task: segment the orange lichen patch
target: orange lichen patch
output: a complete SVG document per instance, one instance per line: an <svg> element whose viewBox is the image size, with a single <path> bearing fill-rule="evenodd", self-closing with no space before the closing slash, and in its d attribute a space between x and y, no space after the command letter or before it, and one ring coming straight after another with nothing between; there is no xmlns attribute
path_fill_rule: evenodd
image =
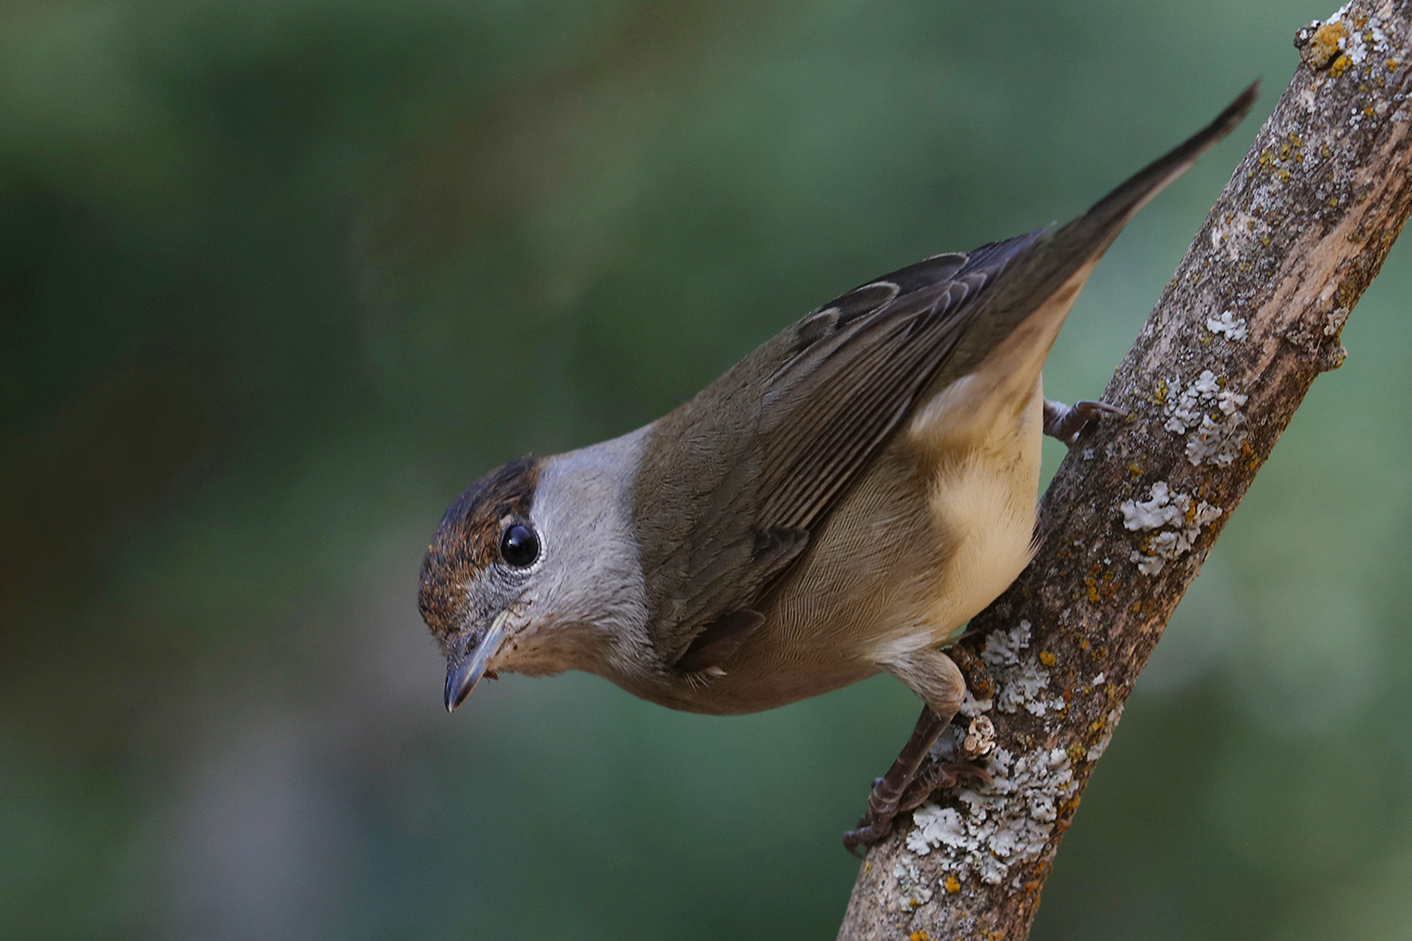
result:
<svg viewBox="0 0 1412 941"><path fill-rule="evenodd" d="M1086 760L1087 754L1087 748L1077 742L1070 744L1066 750L1066 754L1071 762L1076 765Z"/></svg>
<svg viewBox="0 0 1412 941"><path fill-rule="evenodd" d="M1047 667L1053 667L1057 658L1051 651L1040 651L1039 658L1041 663Z"/></svg>
<svg viewBox="0 0 1412 941"><path fill-rule="evenodd" d="M1092 576L1085 576L1084 582L1088 589L1088 599L1090 603L1098 603L1101 599L1097 586L1097 580Z"/></svg>
<svg viewBox="0 0 1412 941"><path fill-rule="evenodd" d="M1096 565L1090 570L1094 573L1084 577L1083 582L1086 588L1088 601L1092 604L1096 604L1103 600L1111 598L1117 593L1117 576L1112 572L1102 572L1100 565ZM1151 533L1147 538L1151 539Z"/></svg>
<svg viewBox="0 0 1412 941"><path fill-rule="evenodd" d="M1385 64L1388 71L1396 71L1400 64L1395 59L1388 59Z"/></svg>
<svg viewBox="0 0 1412 941"><path fill-rule="evenodd" d="M961 884L955 875L948 875L943 882L942 885L946 892L953 895L961 890Z"/></svg>
<svg viewBox="0 0 1412 941"><path fill-rule="evenodd" d="M1260 460L1255 454L1254 450L1247 440L1242 446L1241 453L1242 458L1245 459L1247 468L1251 470L1257 469L1260 464Z"/></svg>
<svg viewBox="0 0 1412 941"><path fill-rule="evenodd" d="M1301 58L1314 69L1324 69L1341 56L1349 34L1345 25L1339 22L1321 24L1309 38L1307 42L1300 50Z"/></svg>
<svg viewBox="0 0 1412 941"><path fill-rule="evenodd" d="M1330 76L1336 78L1343 74L1353 62L1347 54L1340 54L1333 62L1328 69Z"/></svg>
<svg viewBox="0 0 1412 941"><path fill-rule="evenodd" d="M918 930L920 931L912 932L908 937L910 941L930 941L929 936L925 930Z"/></svg>
<svg viewBox="0 0 1412 941"><path fill-rule="evenodd" d="M1187 526L1194 525L1196 516L1198 509L1198 504L1193 500L1191 504L1187 509L1183 518Z"/></svg>

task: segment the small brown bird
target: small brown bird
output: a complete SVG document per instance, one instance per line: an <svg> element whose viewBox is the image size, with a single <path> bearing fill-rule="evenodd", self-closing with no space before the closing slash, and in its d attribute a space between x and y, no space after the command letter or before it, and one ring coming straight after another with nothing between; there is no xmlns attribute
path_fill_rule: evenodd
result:
<svg viewBox="0 0 1412 941"><path fill-rule="evenodd" d="M1071 443L1089 420L1117 408L1089 401L1070 408L1043 399L1040 371L1068 311L1101 256L1133 214L1242 120L1256 96L1254 85L1203 130L1126 181L1074 221L963 252L937 255L851 290L783 330L678 409L624 436L562 455L516 459L477 481L450 506L433 538L420 573L419 610L448 658L444 704L453 711L483 676L509 671L541 676L576 669L601 675L635 695L672 708L715 714L746 713L783 706L887 671L909 687L927 706L912 740L870 798L868 816L845 838L849 848L884 836L898 807L917 801L910 784L924 755L961 705L966 682L945 649L1016 577L1032 556L1042 431Z"/></svg>

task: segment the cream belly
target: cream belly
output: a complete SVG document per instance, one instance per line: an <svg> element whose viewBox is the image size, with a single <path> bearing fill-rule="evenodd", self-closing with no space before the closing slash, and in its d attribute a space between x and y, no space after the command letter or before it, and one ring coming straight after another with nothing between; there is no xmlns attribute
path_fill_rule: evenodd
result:
<svg viewBox="0 0 1412 941"><path fill-rule="evenodd" d="M932 607L931 623L960 627L1007 588L1033 556L1038 481L1042 449L1043 396L1037 381L1027 401L1015 414L996 424L979 445L961 452L963 456L940 460L928 503L936 529L948 533L952 556L943 569Z"/></svg>

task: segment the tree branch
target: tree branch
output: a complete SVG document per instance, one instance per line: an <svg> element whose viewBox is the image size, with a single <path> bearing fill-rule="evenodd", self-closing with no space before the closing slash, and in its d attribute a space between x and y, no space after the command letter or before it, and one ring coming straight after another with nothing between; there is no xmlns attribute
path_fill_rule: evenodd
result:
<svg viewBox="0 0 1412 941"><path fill-rule="evenodd" d="M840 939L957 938L1025 938L1061 837L1072 821L1080 795L1164 626L1316 376L1343 363L1340 328L1385 259L1412 207L1412 0L1353 0L1328 24L1306 26L1295 38L1303 63L1213 209L1103 397L1131 411L1128 421L1106 421L1069 453L1041 504L1039 553L1015 584L976 620L965 644L989 665L998 684L993 700L969 706L972 751L987 748L993 721L992 786L943 795L899 821L891 837L871 850L856 883L839 935ZM967 730L959 728L944 741L954 751Z"/></svg>

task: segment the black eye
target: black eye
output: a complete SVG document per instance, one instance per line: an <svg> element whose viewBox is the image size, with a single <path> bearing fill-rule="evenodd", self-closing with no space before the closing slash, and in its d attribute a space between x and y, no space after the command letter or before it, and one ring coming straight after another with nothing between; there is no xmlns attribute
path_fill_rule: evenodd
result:
<svg viewBox="0 0 1412 941"><path fill-rule="evenodd" d="M515 523L508 527L503 534L500 545L501 554L505 562L511 566L522 567L531 565L538 557L540 549L539 541L533 530L523 524Z"/></svg>

